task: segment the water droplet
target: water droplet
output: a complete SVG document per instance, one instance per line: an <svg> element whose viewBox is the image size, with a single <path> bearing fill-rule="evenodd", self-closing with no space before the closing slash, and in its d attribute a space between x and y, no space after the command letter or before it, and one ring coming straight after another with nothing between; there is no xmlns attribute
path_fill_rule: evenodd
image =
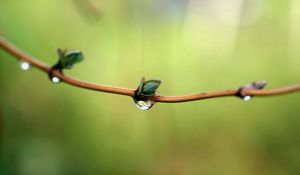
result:
<svg viewBox="0 0 300 175"><path fill-rule="evenodd" d="M135 101L137 107L142 110L147 110L151 108L154 104L154 102L150 100L145 101L141 100L139 101Z"/></svg>
<svg viewBox="0 0 300 175"><path fill-rule="evenodd" d="M28 62L21 62L20 64L20 68L23 70L29 70L31 66Z"/></svg>
<svg viewBox="0 0 300 175"><path fill-rule="evenodd" d="M245 101L247 101L251 100L252 97L248 95L248 96L243 97L244 102Z"/></svg>
<svg viewBox="0 0 300 175"><path fill-rule="evenodd" d="M54 77L51 78L51 81L54 83L59 83L60 81L60 79L59 78L54 76Z"/></svg>

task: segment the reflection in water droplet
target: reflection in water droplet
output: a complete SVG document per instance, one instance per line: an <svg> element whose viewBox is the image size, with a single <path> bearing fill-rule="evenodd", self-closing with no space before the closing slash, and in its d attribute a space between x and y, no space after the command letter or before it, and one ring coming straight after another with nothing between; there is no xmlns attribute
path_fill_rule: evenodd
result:
<svg viewBox="0 0 300 175"><path fill-rule="evenodd" d="M154 104L154 102L150 100L144 101L140 100L142 101L135 101L137 107L142 110L147 110L151 108Z"/></svg>
<svg viewBox="0 0 300 175"><path fill-rule="evenodd" d="M59 78L54 76L55 77L51 77L53 78L51 79L53 83L59 83L60 81L60 79Z"/></svg>
<svg viewBox="0 0 300 175"><path fill-rule="evenodd" d="M20 68L23 70L29 70L31 66L30 65L28 62L21 62L20 64Z"/></svg>
<svg viewBox="0 0 300 175"><path fill-rule="evenodd" d="M242 99L245 101L247 101L251 100L252 97L250 96L246 96Z"/></svg>

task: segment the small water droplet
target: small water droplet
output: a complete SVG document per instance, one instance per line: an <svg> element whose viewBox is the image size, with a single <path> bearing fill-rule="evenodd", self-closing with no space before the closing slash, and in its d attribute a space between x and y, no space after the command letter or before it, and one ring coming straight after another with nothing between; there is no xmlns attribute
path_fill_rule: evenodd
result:
<svg viewBox="0 0 300 175"><path fill-rule="evenodd" d="M154 104L154 102L150 100L145 101L141 100L139 101L135 101L137 107L142 110L147 110L151 108Z"/></svg>
<svg viewBox="0 0 300 175"><path fill-rule="evenodd" d="M27 71L25 70L29 70L31 66L28 62L23 62L23 61L20 63L20 67L21 69Z"/></svg>
<svg viewBox="0 0 300 175"><path fill-rule="evenodd" d="M252 97L248 95L248 96L243 97L243 100L245 101L249 101L253 98Z"/></svg>
<svg viewBox="0 0 300 175"><path fill-rule="evenodd" d="M60 81L60 79L59 78L54 76L54 77L51 78L51 81L54 83L59 83Z"/></svg>

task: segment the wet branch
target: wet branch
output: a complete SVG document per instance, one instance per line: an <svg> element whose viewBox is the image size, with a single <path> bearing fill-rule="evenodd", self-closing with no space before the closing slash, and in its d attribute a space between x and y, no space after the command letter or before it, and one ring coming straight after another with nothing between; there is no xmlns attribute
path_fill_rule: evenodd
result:
<svg viewBox="0 0 300 175"><path fill-rule="evenodd" d="M247 88L245 85L245 88L241 88L208 92L185 95L175 96L169 96L155 95L150 99L156 102L175 103L180 102L184 102L214 98L230 96L236 96L241 97L241 93L242 91L243 97L248 96L272 96L285 94L300 91L300 84L290 85L282 87L270 89L259 89ZM82 88L98 91L116 94L129 96L134 98L136 94L136 89L132 89L114 86L93 83L80 80L65 75L59 71L56 70L52 71L52 75L57 77L61 80L68 84ZM0 47L5 51L19 60L26 62L47 74L52 70L51 66L45 63L34 57L29 55L15 46L5 38L0 36Z"/></svg>

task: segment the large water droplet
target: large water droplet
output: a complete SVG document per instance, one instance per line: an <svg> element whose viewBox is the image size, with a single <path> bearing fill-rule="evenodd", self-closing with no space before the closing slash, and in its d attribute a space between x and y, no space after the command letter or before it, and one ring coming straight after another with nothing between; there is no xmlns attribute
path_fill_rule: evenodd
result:
<svg viewBox="0 0 300 175"><path fill-rule="evenodd" d="M243 100L245 101L249 101L253 98L252 97L248 95L248 96L243 97Z"/></svg>
<svg viewBox="0 0 300 175"><path fill-rule="evenodd" d="M51 81L54 83L59 83L60 81L60 79L59 78L54 76L54 77L51 78Z"/></svg>
<svg viewBox="0 0 300 175"><path fill-rule="evenodd" d="M151 108L154 104L154 102L150 100L145 101L141 100L139 101L135 101L137 107L142 110L147 110Z"/></svg>
<svg viewBox="0 0 300 175"><path fill-rule="evenodd" d="M29 70L31 66L28 62L23 62L23 60L20 64L20 68L23 70Z"/></svg>

